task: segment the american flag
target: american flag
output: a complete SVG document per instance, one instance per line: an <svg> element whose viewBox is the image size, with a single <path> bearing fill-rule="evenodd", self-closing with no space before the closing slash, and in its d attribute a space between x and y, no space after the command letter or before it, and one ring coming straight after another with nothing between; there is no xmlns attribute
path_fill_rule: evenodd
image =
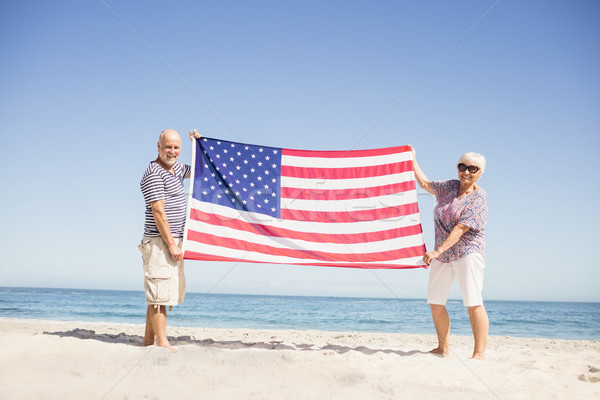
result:
<svg viewBox="0 0 600 400"><path fill-rule="evenodd" d="M370 150L328 151L293 150L239 143L203 137L195 141L184 245L184 258L194 260L238 261L263 263L367 268L407 268L426 267L422 260L425 248L419 215L410 146L402 146Z"/></svg>

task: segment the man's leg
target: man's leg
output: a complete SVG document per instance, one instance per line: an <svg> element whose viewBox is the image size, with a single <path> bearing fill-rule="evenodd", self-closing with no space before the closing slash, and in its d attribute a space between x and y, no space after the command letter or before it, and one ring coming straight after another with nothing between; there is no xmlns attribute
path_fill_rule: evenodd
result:
<svg viewBox="0 0 600 400"><path fill-rule="evenodd" d="M151 309L155 309L153 305L149 305L147 309L146 326L144 339L142 343L142 346L150 346L155 344L155 335L154 330L152 325L151 314Z"/></svg>
<svg viewBox="0 0 600 400"><path fill-rule="evenodd" d="M481 360L485 360L485 351L489 329L489 319L486 311L483 305L468 307L469 315L474 337L474 350L472 358Z"/></svg>
<svg viewBox="0 0 600 400"><path fill-rule="evenodd" d="M449 343L450 321L449 316L446 309L444 305L430 304L433 319L438 339L438 347L430 351L432 353L441 355L446 356L450 354L449 349Z"/></svg>
<svg viewBox="0 0 600 400"><path fill-rule="evenodd" d="M156 339L156 345L167 349L173 352L177 352L170 344L166 335L166 331L167 311L165 306L160 306L155 308L152 304L148 309L153 332Z"/></svg>

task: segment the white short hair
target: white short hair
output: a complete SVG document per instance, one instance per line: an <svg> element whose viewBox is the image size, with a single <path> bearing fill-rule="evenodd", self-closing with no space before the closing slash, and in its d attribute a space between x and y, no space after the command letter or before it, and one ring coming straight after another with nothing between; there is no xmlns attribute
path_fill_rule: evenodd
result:
<svg viewBox="0 0 600 400"><path fill-rule="evenodd" d="M467 152L462 155L458 160L457 165L463 163L469 165L475 165L479 167L483 173L486 168L486 158L482 155L477 153L471 152Z"/></svg>

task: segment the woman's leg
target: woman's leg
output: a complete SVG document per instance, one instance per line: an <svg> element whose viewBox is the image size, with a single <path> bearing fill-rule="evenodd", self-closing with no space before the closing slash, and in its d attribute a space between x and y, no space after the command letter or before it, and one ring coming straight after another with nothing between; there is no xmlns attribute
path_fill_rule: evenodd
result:
<svg viewBox="0 0 600 400"><path fill-rule="evenodd" d="M449 343L450 321L449 316L446 309L444 305L430 304L433 319L438 339L438 347L429 352L437 354L444 356L450 355L449 348Z"/></svg>
<svg viewBox="0 0 600 400"><path fill-rule="evenodd" d="M485 351L489 329L489 319L486 311L483 305L468 307L468 310L474 338L474 350L472 358L481 360L485 359Z"/></svg>

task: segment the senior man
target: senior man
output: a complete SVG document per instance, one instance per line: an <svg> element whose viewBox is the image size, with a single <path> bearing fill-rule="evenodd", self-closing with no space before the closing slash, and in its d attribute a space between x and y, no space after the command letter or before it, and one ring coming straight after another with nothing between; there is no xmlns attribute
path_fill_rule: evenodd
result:
<svg viewBox="0 0 600 400"><path fill-rule="evenodd" d="M177 351L170 344L166 335L167 305L171 311L173 305L183 303L185 295L185 282L182 245L186 213L186 203L183 179L190 177L191 166L177 162L181 149L181 138L178 132L172 129L167 129L161 132L157 145L158 157L150 163L143 175L140 185L145 202L145 215L144 234L139 248L142 253L147 312L145 335L142 346L157 345L173 352ZM194 129L189 135L191 140L202 136Z"/></svg>

